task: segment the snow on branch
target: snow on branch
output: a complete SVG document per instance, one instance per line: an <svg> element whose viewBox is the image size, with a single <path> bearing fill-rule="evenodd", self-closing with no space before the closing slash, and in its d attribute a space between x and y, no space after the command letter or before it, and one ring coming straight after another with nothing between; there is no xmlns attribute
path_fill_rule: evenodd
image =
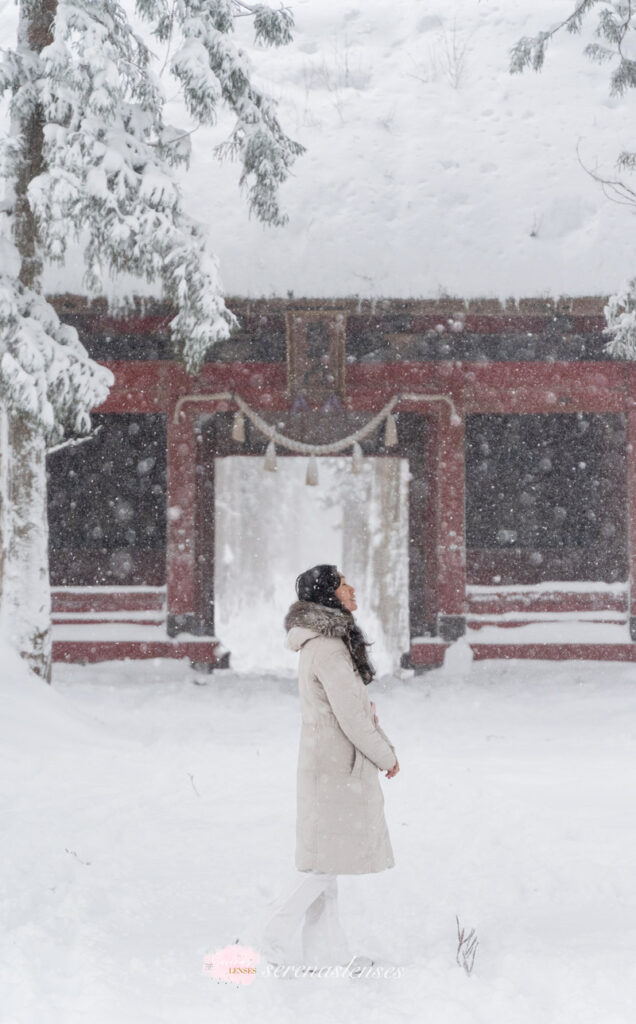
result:
<svg viewBox="0 0 636 1024"><path fill-rule="evenodd" d="M25 287L11 273L0 273L0 396L10 412L23 416L40 427L50 443L61 440L66 429L79 434L90 431L90 410L105 400L114 381L112 373L89 358L74 328L61 323L51 305L40 295Z"/></svg>
<svg viewBox="0 0 636 1024"><path fill-rule="evenodd" d="M613 0L599 11L596 35L608 44L590 43L584 49L584 53L591 59L604 64L618 57L618 65L610 78L610 91L612 95L621 95L626 89L636 85L636 62L625 53L624 45L628 32L634 28L633 19L635 11L631 0ZM547 46L551 39L563 29L574 34L581 31L585 17L602 0L581 0L570 16L550 29L541 31L535 37L522 37L511 50L510 72L519 74L529 66L538 71L543 65Z"/></svg>
<svg viewBox="0 0 636 1024"><path fill-rule="evenodd" d="M63 263L70 234L84 244L86 287L98 293L107 271L123 271L163 283L165 295L178 309L171 328L175 349L190 370L197 371L209 346L228 335L236 319L224 306L215 260L206 251L203 230L183 213L181 192L171 168L188 157L182 145L174 145L179 133L162 121L164 99L159 84L149 70L150 53L128 24L119 5L110 0L98 5L89 0L58 4L55 39L40 55L40 73L35 83L44 114L44 151L46 171L31 181L28 196L38 224L39 240L45 257Z"/></svg>
<svg viewBox="0 0 636 1024"><path fill-rule="evenodd" d="M602 0L580 0L571 14L565 19L549 30L543 30L533 37L522 37L511 50L511 62L510 69L512 73L519 73L529 66L538 71L543 66L546 48L551 39L563 29L573 34L578 33L581 29L585 15Z"/></svg>
<svg viewBox="0 0 636 1024"><path fill-rule="evenodd" d="M44 171L29 182L28 200L36 220L41 254L52 262L64 263L70 238L83 247L86 287L92 293L102 293L105 274L123 272L163 284L164 297L174 303L177 313L171 324L173 347L190 372L199 371L209 346L228 337L238 321L224 303L216 259L208 250L205 228L186 214L175 168L190 161L190 132L164 123L164 92L153 63L157 59L132 28L118 0L58 0L52 42L38 54L22 47L6 53L0 68L0 92L12 89L11 116L22 123L38 107L43 117ZM237 15L253 16L256 40L277 46L290 41L293 19L289 9L224 0L137 0L137 12L150 22L159 40L178 38L170 69L181 84L187 109L202 124L213 124L220 103L230 107L237 119L227 150L242 160L241 185L247 188L250 211L268 224L285 224L277 192L304 148L286 136L279 123L275 103L253 85L247 56L230 38ZM1 145L4 176L14 173L23 155L19 138Z"/></svg>
<svg viewBox="0 0 636 1024"><path fill-rule="evenodd" d="M254 15L255 41L276 46L286 45L292 41L292 32L294 24L293 16L289 8L282 7L276 11L262 4L252 8Z"/></svg>
<svg viewBox="0 0 636 1024"><path fill-rule="evenodd" d="M610 76L610 94L619 96L636 86L636 61L626 53L627 35L635 30L636 0L580 0L570 15L551 29L539 32L535 37L522 37L511 50L510 73L518 73L529 67L539 70L543 65L547 44L562 28L571 33L579 33L587 15L601 2L602 7L598 14L596 35L602 42L588 44L583 51L587 57L599 63L617 62ZM612 356L628 359L636 359L636 278L632 278L623 289L611 298L605 308L606 326L603 333L610 338L605 350ZM601 175L584 168L601 186L605 195L614 201L627 206L636 205L636 190L620 180ZM618 170L636 170L636 153L625 151L620 153L617 162Z"/></svg>
<svg viewBox="0 0 636 1024"><path fill-rule="evenodd" d="M286 136L277 119L275 104L252 84L247 56L230 38L236 8L241 8L254 15L256 41L278 46L290 41L294 21L288 8L274 10L264 5L251 5L222 0L175 0L170 13L170 21L161 20L156 31L160 38L171 36L176 23L182 40L171 61L171 70L180 83L189 113L201 123L215 124L219 104L225 103L237 117L229 142L216 148L217 156L238 156L243 166L239 184L247 188L249 208L263 222L280 226L288 222L281 210L278 195L279 186L286 180L295 159L305 151L304 147Z"/></svg>
<svg viewBox="0 0 636 1024"><path fill-rule="evenodd" d="M604 311L607 325L602 332L611 339L606 346L608 353L614 357L632 360L636 359L636 279L632 279L621 291L610 297Z"/></svg>
<svg viewBox="0 0 636 1024"><path fill-rule="evenodd" d="M70 438L57 444L52 446L47 449L47 455L53 454L61 450L82 445L94 439L103 429L103 424L100 424L94 431L82 437L76 438Z"/></svg>

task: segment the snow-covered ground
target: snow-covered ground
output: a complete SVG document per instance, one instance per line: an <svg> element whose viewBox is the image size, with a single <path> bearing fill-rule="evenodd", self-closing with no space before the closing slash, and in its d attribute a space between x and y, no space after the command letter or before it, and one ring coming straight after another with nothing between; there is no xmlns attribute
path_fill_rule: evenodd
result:
<svg viewBox="0 0 636 1024"><path fill-rule="evenodd" d="M307 1021L413 1021L435 1024L632 1024L636 1010L636 817L636 692L633 666L595 663L467 663L453 657L454 667L411 678L384 679L371 685L382 725L396 744L402 770L394 780L381 779L397 866L379 874L341 878L341 915L355 948L404 966L402 977L277 980L259 975L246 987L216 983L203 973L203 957L239 939L247 944L255 918L276 895L293 866L296 762L299 716L294 677L288 671L266 677L221 673L201 677L184 663L159 662L56 667L52 688L26 677L15 656L3 650L1 687L2 917L0 1000L2 1024L220 1024L296 1022L301 1008ZM456 913L465 928L475 927L480 944L470 978L456 963Z"/></svg>

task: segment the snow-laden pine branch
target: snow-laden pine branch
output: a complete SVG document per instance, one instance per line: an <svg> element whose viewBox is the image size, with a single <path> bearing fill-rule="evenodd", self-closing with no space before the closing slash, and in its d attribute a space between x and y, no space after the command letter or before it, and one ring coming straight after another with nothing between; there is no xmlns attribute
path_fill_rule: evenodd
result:
<svg viewBox="0 0 636 1024"><path fill-rule="evenodd" d="M636 49L634 33L636 29L636 0L578 0L569 16L549 29L541 31L534 36L521 38L512 49L510 55L510 71L517 74L529 67L539 71L543 65L547 46L554 36L563 30L573 34L580 34L587 15L600 5L595 33L600 42L588 44L583 51L587 56L598 63L614 65L610 75L610 95L621 96L629 89L636 87ZM611 339L606 346L607 352L614 357L636 360L636 278L632 278L622 290L610 298L605 308L606 326L603 333ZM634 191L621 181L611 181L592 172L592 177L602 185L607 194L630 206L634 206ZM636 153L627 151L619 154L617 164L619 170L636 170Z"/></svg>
<svg viewBox="0 0 636 1024"><path fill-rule="evenodd" d="M11 275L0 274L0 396L10 414L24 417L41 429L51 445L60 440L66 429L79 435L90 431L90 410L105 400L114 381L112 373L89 358L74 328L61 323L52 306L39 294L25 287Z"/></svg>
<svg viewBox="0 0 636 1024"><path fill-rule="evenodd" d="M173 303L177 313L170 326L174 348L190 372L198 371L210 346L227 337L237 321L224 304L216 259L209 250L204 228L185 213L175 167L189 162L189 132L164 122L164 95L149 48L132 29L122 5L113 0L59 0L52 42L38 53L20 46L6 53L0 70L0 91L12 90L12 119L22 124L37 108L42 114L44 171L30 180L27 197L35 216L42 255L51 262L64 263L70 240L78 240L83 247L86 289L99 294L106 274L123 271L162 284L164 297ZM227 148L242 161L241 184L247 185L250 210L266 223L284 224L278 193L302 147L286 136L277 120L275 104L252 84L247 56L231 39L235 17L242 13L254 17L255 39L277 45L290 41L292 23L290 11L221 0L138 0L137 9L160 39L177 39L170 69L180 83L189 113L201 123L214 123L220 104L229 107L237 119ZM5 141L2 156L5 176L15 174L24 155L16 138Z"/></svg>

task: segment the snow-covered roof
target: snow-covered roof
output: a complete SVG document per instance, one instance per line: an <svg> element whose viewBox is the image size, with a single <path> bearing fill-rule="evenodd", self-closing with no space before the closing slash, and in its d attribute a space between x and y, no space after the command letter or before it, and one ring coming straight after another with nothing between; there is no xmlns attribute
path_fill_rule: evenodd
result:
<svg viewBox="0 0 636 1024"><path fill-rule="evenodd" d="M571 13L572 0L425 0L353 0L290 0L296 19L295 41L287 48L251 51L259 80L280 103L281 121L290 135L307 146L282 194L289 221L285 228L266 227L250 217L238 190L239 166L216 161L213 147L228 135L229 121L192 134L193 162L182 181L188 210L207 224L227 294L238 296L379 296L433 298L444 294L505 299L510 296L604 295L616 290L633 272L633 211L610 201L579 163L612 174L618 151L632 146L636 94L610 98L608 67L592 63L581 52L589 36L558 35L551 44L543 71L509 74L509 50L521 35L531 35ZM50 271L46 279L47 292L82 292L80 267L72 262L66 270ZM183 122L183 111L175 104L174 123ZM0 17L6 22L10 5L4 5Z"/></svg>

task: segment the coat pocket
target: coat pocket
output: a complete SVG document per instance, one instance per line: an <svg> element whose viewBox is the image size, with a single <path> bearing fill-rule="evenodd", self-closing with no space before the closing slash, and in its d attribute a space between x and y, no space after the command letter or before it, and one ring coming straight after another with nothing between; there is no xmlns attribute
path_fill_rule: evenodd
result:
<svg viewBox="0 0 636 1024"><path fill-rule="evenodd" d="M362 771L364 756L358 748L355 748L355 754L353 764L350 772L350 776L360 776Z"/></svg>

